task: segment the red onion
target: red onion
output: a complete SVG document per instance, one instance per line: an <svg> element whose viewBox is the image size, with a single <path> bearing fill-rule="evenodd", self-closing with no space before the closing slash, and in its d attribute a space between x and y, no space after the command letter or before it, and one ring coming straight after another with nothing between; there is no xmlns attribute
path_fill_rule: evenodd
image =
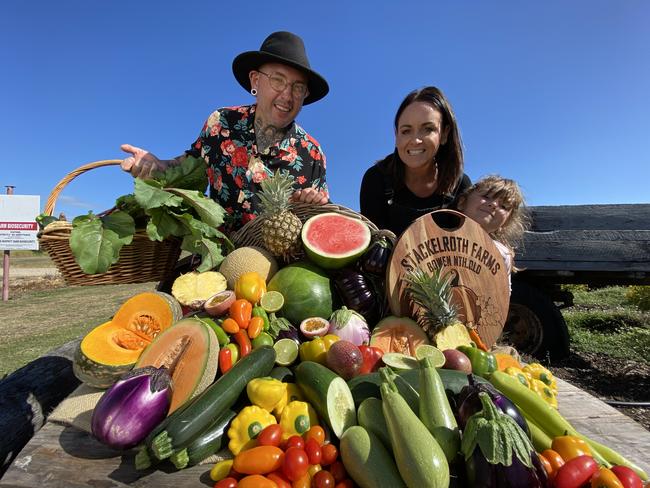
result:
<svg viewBox="0 0 650 488"><path fill-rule="evenodd" d="M370 339L370 331L367 323L364 317L355 311L343 306L342 308L334 312L330 318L330 327L328 333L337 335L342 340L351 342L357 346L368 343Z"/></svg>

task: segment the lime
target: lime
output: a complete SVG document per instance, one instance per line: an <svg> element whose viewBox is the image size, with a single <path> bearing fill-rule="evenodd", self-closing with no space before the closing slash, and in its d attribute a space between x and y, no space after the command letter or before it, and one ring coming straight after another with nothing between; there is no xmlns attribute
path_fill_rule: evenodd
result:
<svg viewBox="0 0 650 488"><path fill-rule="evenodd" d="M273 346L274 341L271 335L265 332L261 332L256 338L251 341L253 349L256 349L262 346Z"/></svg>
<svg viewBox="0 0 650 488"><path fill-rule="evenodd" d="M282 338L277 341L273 346L275 350L276 354L276 364L283 366L289 366L298 358L299 348L297 344L294 340L287 338Z"/></svg>
<svg viewBox="0 0 650 488"><path fill-rule="evenodd" d="M415 356L418 360L422 359L427 356L431 357L431 360L435 368L440 368L444 365L446 360L445 356L441 350L436 347L432 345L425 344L421 344L416 348L415 352Z"/></svg>
<svg viewBox="0 0 650 488"><path fill-rule="evenodd" d="M279 292L274 290L270 290L263 294L261 298L260 304L265 311L269 313L277 312L283 307L284 303L284 299L283 295Z"/></svg>
<svg viewBox="0 0 650 488"><path fill-rule="evenodd" d="M387 365L395 369L414 369L418 368L418 364L417 360L413 357L402 353L394 352L387 352L382 357L382 361Z"/></svg>

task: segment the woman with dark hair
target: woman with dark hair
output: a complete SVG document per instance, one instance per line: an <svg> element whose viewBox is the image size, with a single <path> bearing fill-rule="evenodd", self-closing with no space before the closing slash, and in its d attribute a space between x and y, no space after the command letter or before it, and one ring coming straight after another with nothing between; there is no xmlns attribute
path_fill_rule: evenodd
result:
<svg viewBox="0 0 650 488"><path fill-rule="evenodd" d="M368 169L363 178L360 191L360 212L380 228L387 229L399 235L417 218L432 211L450 206L458 195L472 184L463 171L463 153L460 135L452 108L442 92L435 87L424 87L408 94L399 107L394 119L395 137L395 151Z"/></svg>

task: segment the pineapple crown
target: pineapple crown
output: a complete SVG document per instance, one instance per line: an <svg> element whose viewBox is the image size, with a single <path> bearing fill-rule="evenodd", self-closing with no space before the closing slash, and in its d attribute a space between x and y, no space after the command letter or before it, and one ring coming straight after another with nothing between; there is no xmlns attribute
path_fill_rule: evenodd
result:
<svg viewBox="0 0 650 488"><path fill-rule="evenodd" d="M260 200L262 216L275 215L291 208L291 204L289 200L294 190L293 186L295 178L286 171L277 170L273 175L261 181L260 185L261 191L257 194Z"/></svg>
<svg viewBox="0 0 650 488"><path fill-rule="evenodd" d="M418 322L428 329L439 330L457 321L457 307L451 303L452 293L451 282L453 278L451 272L443 276L441 269L436 269L431 276L419 268L408 273L405 278L407 283L407 292L414 304L418 305Z"/></svg>

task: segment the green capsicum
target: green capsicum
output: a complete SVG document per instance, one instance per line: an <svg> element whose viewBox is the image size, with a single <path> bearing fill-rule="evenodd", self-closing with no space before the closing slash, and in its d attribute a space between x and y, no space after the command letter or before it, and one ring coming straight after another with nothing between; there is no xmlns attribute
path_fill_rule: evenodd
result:
<svg viewBox="0 0 650 488"><path fill-rule="evenodd" d="M470 360L472 367L472 374L486 378L490 376L490 374L497 370L497 361L495 356L491 353L482 350L474 346L458 346L457 349L467 355Z"/></svg>
<svg viewBox="0 0 650 488"><path fill-rule="evenodd" d="M252 317L260 317L263 319L264 323L263 327L263 331L268 331L269 329L270 323L268 315L266 311L260 306L255 306L252 311Z"/></svg>

